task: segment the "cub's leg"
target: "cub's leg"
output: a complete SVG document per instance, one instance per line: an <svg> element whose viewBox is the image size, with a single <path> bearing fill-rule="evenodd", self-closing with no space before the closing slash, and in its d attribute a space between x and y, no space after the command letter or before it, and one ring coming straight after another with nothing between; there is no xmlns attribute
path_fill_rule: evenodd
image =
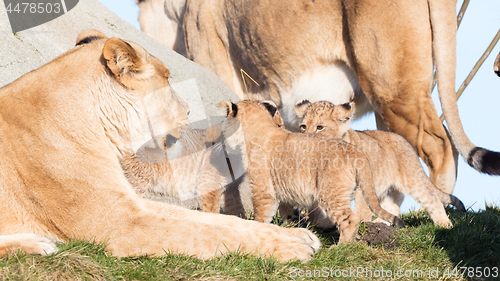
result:
<svg viewBox="0 0 500 281"><path fill-rule="evenodd" d="M353 242L358 229L359 217L354 213L352 211L350 207L350 199L353 187L356 183L349 177L341 177L339 176L320 183L319 206L325 210L333 223L337 226L340 233L339 243L346 243ZM339 174L344 173L339 171L335 171Z"/></svg>
<svg viewBox="0 0 500 281"><path fill-rule="evenodd" d="M404 199L405 195L398 190L396 189L391 189L388 193L386 197L381 200L380 204L382 208L386 210L390 213L396 216L399 216L400 212L400 207Z"/></svg>
<svg viewBox="0 0 500 281"><path fill-rule="evenodd" d="M262 222L271 222L273 217L276 213L278 207L278 203L276 197L275 191L270 178L266 171L259 171L254 169L247 171L248 179L250 185L251 195L254 213L255 221Z"/></svg>
<svg viewBox="0 0 500 281"><path fill-rule="evenodd" d="M365 201L362 192L358 187L355 191L355 196L354 203L355 201L354 209L354 213L359 217L361 221L366 222L371 222L372 220L372 213Z"/></svg>
<svg viewBox="0 0 500 281"><path fill-rule="evenodd" d="M12 235L0 235L0 257L4 256L8 253L16 250L21 249L25 251L30 254L48 255L58 251L54 241L44 237L34 234L16 234Z"/></svg>
<svg viewBox="0 0 500 281"><path fill-rule="evenodd" d="M220 213L220 206L221 190L220 188L209 192L207 192L201 195L202 205L202 211L205 212L216 213Z"/></svg>
<svg viewBox="0 0 500 281"><path fill-rule="evenodd" d="M413 197L416 201L420 203L422 208L426 210L429 214L433 222L443 227L448 228L452 226L443 206L443 204L436 194L431 190L437 189L430 181L421 168L420 171L416 170L417 172L413 176L409 176L408 180L406 182L405 186L398 186L402 191Z"/></svg>

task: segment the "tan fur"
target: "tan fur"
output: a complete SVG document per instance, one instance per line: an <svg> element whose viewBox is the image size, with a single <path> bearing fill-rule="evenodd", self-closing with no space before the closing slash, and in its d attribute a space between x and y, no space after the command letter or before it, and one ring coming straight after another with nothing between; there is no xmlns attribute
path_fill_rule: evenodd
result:
<svg viewBox="0 0 500 281"><path fill-rule="evenodd" d="M500 154L476 147L465 135L458 113L455 96L456 34L456 0L340 0L324 1L304 0L282 1L218 0L164 1L164 9L155 9L151 3L159 3L163 0L144 0L140 5L142 14L148 15L148 19L141 20L141 28L153 38L167 36L180 38L174 30L164 35L166 29L152 28L165 20L183 27L184 46L170 46L176 50L185 51L188 57L215 73L231 87L242 99L247 97L240 72L242 68L261 85L247 82L251 99L271 99L279 106L288 129L298 130L298 121L293 113L293 107L297 100L306 99L313 101L328 100L340 105L354 98L360 116L366 109L365 95L381 120L377 123L405 137L415 148L429 169L431 181L444 192L452 193L456 178L457 155L454 151L446 130L439 119L430 94L434 61L438 75L438 87L442 108L453 143L467 162L477 170L489 174L500 175ZM175 3L176 10L185 11L182 18L171 17L168 4ZM343 87L320 86L338 78ZM318 84L315 77L324 77ZM337 74L329 71L336 68Z"/></svg>
<svg viewBox="0 0 500 281"><path fill-rule="evenodd" d="M215 127L204 130L193 129L189 128L185 130L181 139L177 140L180 152L172 157L162 153L164 151L149 151L143 149L141 154L126 155L119 160L128 180L138 194L144 197L169 202L176 202L194 199L201 199L201 209L205 212L219 213L220 207L221 191L224 191L224 213L245 218L245 213L238 190L237 191L241 178L234 182L228 169L221 141L214 135Z"/></svg>
<svg viewBox="0 0 500 281"><path fill-rule="evenodd" d="M451 224L442 205L452 204L462 211L466 211L463 204L459 199L438 189L432 184L421 166L417 155L413 147L402 137L394 133L382 131L355 131L349 128L354 108L353 104L335 105L326 101L311 103L306 100L298 102L295 107L296 113L302 120L300 127L303 133L323 135L330 138L341 139L360 148L366 156L370 164L376 192L378 199L382 201L391 193L400 193L413 196L429 214L435 223L450 228ZM372 217L362 199L361 203L355 202L355 213L361 216L361 220L370 221ZM399 207L402 201L400 200L394 209L386 209L393 214L399 216Z"/></svg>
<svg viewBox="0 0 500 281"><path fill-rule="evenodd" d="M359 218L350 210L350 200L356 187L361 189L369 207L373 212L394 224L404 226L401 220L382 209L376 199L375 191L373 187L369 165L364 155L353 146L343 141L331 139L320 136L293 133L275 125L274 121L277 111L272 102L259 102L246 100L237 103L223 102L219 105L229 117L225 124L225 131L236 132L228 140L228 146L233 149L244 147L246 154L245 162L247 168L246 173L251 189L255 220L261 222L270 222L275 214L279 202L298 204L302 207L308 208L317 204L326 211L330 219L338 226L340 233L340 243L352 242L357 232Z"/></svg>
<svg viewBox="0 0 500 281"><path fill-rule="evenodd" d="M287 229L234 217L196 211L144 199L137 195L123 173L119 158L132 153L135 141L158 136L152 129L167 132L173 137L181 138L182 127L187 121L188 105L168 86L169 71L161 62L135 43L114 38L108 39L100 32L90 32L96 39L85 44L80 35L79 45L38 69L24 75L12 83L0 89L0 193L0 235L18 235L7 237L7 244L0 244L0 253L9 252L13 243L31 252L40 252L23 246L21 234L33 234L63 241L74 238L107 243L107 249L117 256L180 254L206 259L218 256L228 251L237 251L254 255L274 256L281 261L296 259L306 261L310 259L321 243L310 231L303 229ZM153 93L157 93L156 108L145 107L143 100ZM161 113L154 119L146 118L148 113Z"/></svg>

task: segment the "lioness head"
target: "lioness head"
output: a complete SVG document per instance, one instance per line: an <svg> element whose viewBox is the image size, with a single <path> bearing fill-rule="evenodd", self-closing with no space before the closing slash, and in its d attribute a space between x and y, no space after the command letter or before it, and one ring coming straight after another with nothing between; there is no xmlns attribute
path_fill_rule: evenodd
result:
<svg viewBox="0 0 500 281"><path fill-rule="evenodd" d="M301 100L295 104L295 111L298 117L303 119L301 120L300 127L302 133L310 133L324 135L334 138L341 139L349 129L349 126L354 110L353 102L340 105L334 105L333 103L326 101L321 101L313 103L307 100Z"/></svg>
<svg viewBox="0 0 500 281"><path fill-rule="evenodd" d="M74 52L86 52L94 56L100 54L101 69L96 71L101 71L98 80L99 88L92 90L97 92L100 117L108 136L120 151L127 150L135 151L148 142L153 142L156 147L163 149L172 147L181 136L183 127L187 122L189 110L188 104L174 92L169 83L170 72L157 58L151 55L142 47L132 42L116 38L108 38L99 31L89 30L83 32L78 36Z"/></svg>

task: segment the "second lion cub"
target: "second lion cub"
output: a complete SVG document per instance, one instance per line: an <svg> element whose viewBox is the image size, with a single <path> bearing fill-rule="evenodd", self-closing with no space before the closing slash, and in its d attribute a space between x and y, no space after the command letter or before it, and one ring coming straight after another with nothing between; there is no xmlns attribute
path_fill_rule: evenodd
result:
<svg viewBox="0 0 500 281"><path fill-rule="evenodd" d="M276 119L280 117L275 105L271 102L262 102L245 100L237 103L223 102L218 106L225 111L228 118L223 124L224 136L228 135L227 144L230 149L241 150L247 178L251 188L255 220L261 222L270 222L280 202L296 204L306 208L318 204L338 227L340 234L339 243L352 242L358 229L359 217L351 212L350 200L355 188L360 189L368 205L373 212L394 224L403 228L404 224L402 220L382 209L377 201L368 160L356 147L343 141L318 136L293 133L277 126Z"/></svg>
<svg viewBox="0 0 500 281"><path fill-rule="evenodd" d="M450 227L451 223L445 212L443 205L452 204L460 210L466 212L463 203L457 198L440 190L432 184L422 168L415 150L406 139L394 133L382 131L355 131L349 128L349 124L354 110L351 104L335 105L327 101L321 101L312 103L307 100L301 100L295 106L296 114L303 119L300 126L302 132L322 135L337 139L341 139L358 147L366 156L370 163L377 197L381 200L387 196L393 190L404 195L410 195L419 202L428 213L434 222L444 227ZM355 202L355 212L365 221L371 221L371 214L363 200L358 200L359 196L357 191ZM393 208L387 210L395 215L399 215L399 207L402 202L402 197Z"/></svg>

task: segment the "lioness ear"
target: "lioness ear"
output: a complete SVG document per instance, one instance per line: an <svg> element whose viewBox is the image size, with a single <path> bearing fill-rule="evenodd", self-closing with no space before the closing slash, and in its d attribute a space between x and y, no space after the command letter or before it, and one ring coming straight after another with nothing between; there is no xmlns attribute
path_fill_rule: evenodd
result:
<svg viewBox="0 0 500 281"><path fill-rule="evenodd" d="M298 101L295 105L294 108L296 114L299 118L303 118L305 113L307 109L311 104L312 103L308 100L306 99Z"/></svg>
<svg viewBox="0 0 500 281"><path fill-rule="evenodd" d="M273 119L274 124L275 124L279 127L284 127L284 123L280 113L279 112L275 103L271 101L261 101L260 103L268 110Z"/></svg>
<svg viewBox="0 0 500 281"><path fill-rule="evenodd" d="M227 101L223 101L219 104L219 108L226 116L231 117L236 117L238 110L238 109L237 105L231 102Z"/></svg>
<svg viewBox="0 0 500 281"><path fill-rule="evenodd" d="M88 30L82 31L78 36L76 41L76 45L74 46L77 46L89 43L95 40L100 39L106 38L106 35L96 30L90 29Z"/></svg>
<svg viewBox="0 0 500 281"><path fill-rule="evenodd" d="M107 62L107 66L114 75L117 81L118 81L126 87L134 89L134 80L141 79L146 79L150 77L154 74L154 67L150 64L128 43L122 40L115 38L111 38L106 43L103 50L103 56Z"/></svg>

